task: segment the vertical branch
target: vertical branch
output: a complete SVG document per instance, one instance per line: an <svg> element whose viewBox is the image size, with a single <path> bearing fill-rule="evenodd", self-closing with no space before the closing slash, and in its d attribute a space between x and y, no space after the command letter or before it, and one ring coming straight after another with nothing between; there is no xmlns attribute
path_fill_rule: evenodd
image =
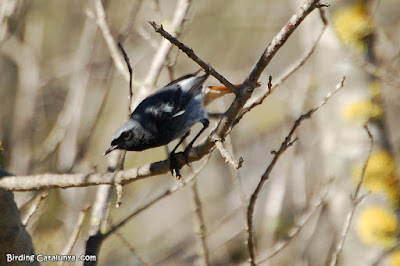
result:
<svg viewBox="0 0 400 266"><path fill-rule="evenodd" d="M109 49L112 58L117 68L123 75L126 80L129 80L129 105L128 109L129 115L136 104L140 97L139 95L142 90L138 90L134 101L132 97L133 92L132 89L133 75L128 56L120 43L119 45L122 55L118 52L117 46L111 34L105 18L105 12L101 0L95 0L97 23L101 31ZM104 238L99 236L105 231L107 217L109 212L111 195L113 190L113 186L107 185L100 185L98 189L95 203L93 207L91 222L90 236L87 242L86 252L98 253L101 243ZM154 72L150 71L148 75L148 79L157 79L165 60L172 46L167 49L162 49L163 45L159 50L153 61L152 68ZM181 26L187 13L190 1L186 0L180 0L176 8L173 20L173 25L175 25L175 30ZM115 151L109 155L109 164L108 171L111 172L122 168L126 152L124 151ZM128 72L123 66L124 59L127 66ZM161 68L157 71L154 71L157 67ZM165 52L161 54L160 49L164 51Z"/></svg>
<svg viewBox="0 0 400 266"><path fill-rule="evenodd" d="M129 58L121 43L119 41L118 46L123 56L127 66L129 73L129 91L128 104L129 102L128 111L128 116L130 116L132 112L130 102L131 104L133 92L132 85L133 74L132 71L132 67L131 67Z"/></svg>
<svg viewBox="0 0 400 266"><path fill-rule="evenodd" d="M74 75L70 81L68 94L63 111L59 116L53 132L58 135L55 143L60 140L60 146L58 152L58 168L64 170L68 170L72 168L75 162L78 151L78 145L79 131L82 119L85 113L85 100L88 89L89 77L90 75L89 66L93 49L93 44L96 37L96 26L90 18L86 18L86 20L81 35L80 43L75 56ZM49 141L54 141L50 137Z"/></svg>
<svg viewBox="0 0 400 266"><path fill-rule="evenodd" d="M256 265L255 260L255 246L253 232L253 220L254 208L259 194L264 184L269 178L271 173L279 158L287 149L293 145L293 144L297 139L296 137L293 141L293 137L298 128L305 119L309 119L312 115L314 113L327 103L329 99L333 97L334 94L344 86L345 76L341 82L337 84L336 88L328 94L325 98L318 106L313 108L309 111L301 116L295 121L293 126L283 142L282 143L278 151L273 151L274 157L269 165L263 174L256 188L251 196L247 211L247 225L248 234L247 245L250 257L250 265Z"/></svg>
<svg viewBox="0 0 400 266"><path fill-rule="evenodd" d="M148 88L154 86L161 72L162 67L164 66L168 56L172 48L172 44L166 39L162 39L160 43L156 53L151 64L150 68L142 86L136 91L136 95L135 99L131 102L131 106L132 110L148 93ZM179 36L184 22L192 0L178 0L174 13L172 20L171 27L171 34L176 37Z"/></svg>
<svg viewBox="0 0 400 266"><path fill-rule="evenodd" d="M101 0L94 0L97 23L102 33L105 40L111 56L116 67L126 81L129 81L129 74L127 70L124 65L124 61L122 56L118 51L117 45L112 36L106 21L106 17L103 5L102 4Z"/></svg>
<svg viewBox="0 0 400 266"><path fill-rule="evenodd" d="M12 36L3 44L0 52L14 61L18 68L18 86L16 94L16 99L13 112L13 122L11 136L13 148L11 149L10 164L9 168L11 172L18 169L18 173L24 174L28 173L31 167L32 155L32 146L31 139L26 136L26 132L33 132L32 127L34 125L35 117L35 108L40 86L40 75L39 66L37 61L37 57L32 49L26 44L21 42L14 36Z"/></svg>
<svg viewBox="0 0 400 266"><path fill-rule="evenodd" d="M113 189L113 185L100 185L97 190L96 197L93 207L91 216L89 232L89 238L86 244L86 254L97 255L99 251L102 241L101 234L105 232L110 209L111 197ZM131 69L127 70L124 66L124 57L118 51L116 43L111 34L105 18L105 12L101 0L94 0L96 13L97 23L107 44L111 57L118 71L123 75L125 79L130 81L132 85L133 74ZM122 169L126 151L117 151L109 155L108 162L107 172L113 172L121 168ZM132 91L130 86L129 98L130 98ZM128 106L130 106L129 102ZM127 62L129 67L128 61Z"/></svg>
<svg viewBox="0 0 400 266"><path fill-rule="evenodd" d="M363 166L361 174L354 194L351 198L352 200L352 207L348 214L347 214L337 246L331 257L329 266L336 266L340 255L343 249L344 244L347 237L348 233L356 208L363 198L364 197L359 197L359 193L365 174L366 169L371 155L374 143L374 139L367 125L363 125L368 135L370 141L370 145L368 155Z"/></svg>
<svg viewBox="0 0 400 266"><path fill-rule="evenodd" d="M196 220L198 224L195 228L197 228L197 233L200 239L202 249L201 254L204 259L204 265L208 266L209 265L210 265L209 257L209 253L207 243L207 237L206 239L207 232L203 214L202 210L202 206L198 191L198 187L197 180L194 180L191 186L191 188L193 196L193 200L195 208Z"/></svg>
<svg viewBox="0 0 400 266"><path fill-rule="evenodd" d="M48 196L47 192L43 192L39 194L37 194L37 195L22 206L20 207L21 219L23 225L26 226L29 222L31 218L37 211L43 200Z"/></svg>
<svg viewBox="0 0 400 266"><path fill-rule="evenodd" d="M89 206L87 207L85 207L79 214L77 222L73 231L67 244L61 254L64 255L69 255L71 252L77 240L83 224L85 218L88 210L91 207ZM66 261L61 261L57 264L60 265L64 265L64 262Z"/></svg>

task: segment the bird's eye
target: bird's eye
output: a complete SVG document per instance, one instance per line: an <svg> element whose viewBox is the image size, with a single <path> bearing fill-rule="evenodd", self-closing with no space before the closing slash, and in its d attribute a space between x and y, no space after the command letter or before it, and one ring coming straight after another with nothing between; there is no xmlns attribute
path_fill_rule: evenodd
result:
<svg viewBox="0 0 400 266"><path fill-rule="evenodd" d="M127 131L124 135L125 140L127 140L131 139L132 135L132 133L130 130L128 133Z"/></svg>

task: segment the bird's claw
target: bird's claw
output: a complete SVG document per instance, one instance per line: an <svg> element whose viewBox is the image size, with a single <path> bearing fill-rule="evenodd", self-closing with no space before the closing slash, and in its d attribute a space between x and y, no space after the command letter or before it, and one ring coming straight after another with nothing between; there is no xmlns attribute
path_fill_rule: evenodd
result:
<svg viewBox="0 0 400 266"><path fill-rule="evenodd" d="M172 176L178 180L180 179L182 175L180 173L180 169L177 162L176 157L176 153L171 153L170 156L170 171Z"/></svg>

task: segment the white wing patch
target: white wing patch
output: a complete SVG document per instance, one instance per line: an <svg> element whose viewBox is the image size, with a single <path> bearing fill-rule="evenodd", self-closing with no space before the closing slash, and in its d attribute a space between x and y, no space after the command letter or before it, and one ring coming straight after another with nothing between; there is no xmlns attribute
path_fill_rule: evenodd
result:
<svg viewBox="0 0 400 266"><path fill-rule="evenodd" d="M171 117L177 117L185 113L185 110L182 110L178 112Z"/></svg>

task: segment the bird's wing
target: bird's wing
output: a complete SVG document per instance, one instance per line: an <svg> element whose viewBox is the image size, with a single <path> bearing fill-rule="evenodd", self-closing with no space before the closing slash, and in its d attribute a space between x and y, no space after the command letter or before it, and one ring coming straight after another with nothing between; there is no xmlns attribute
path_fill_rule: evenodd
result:
<svg viewBox="0 0 400 266"><path fill-rule="evenodd" d="M142 102L135 111L132 115L138 116L142 116L146 119L150 118L152 119L161 121L168 120L184 113L184 109L179 108L182 106L181 101L182 89L176 85L172 85L174 86L166 90L165 88L151 95L144 100Z"/></svg>
<svg viewBox="0 0 400 266"><path fill-rule="evenodd" d="M202 85L208 76L208 74L200 77L195 77L192 75L187 75L173 82L145 99L134 112L138 114L143 113L146 117L149 116L154 119L159 120L167 120L184 114L186 108L189 103L197 94L201 92Z"/></svg>

